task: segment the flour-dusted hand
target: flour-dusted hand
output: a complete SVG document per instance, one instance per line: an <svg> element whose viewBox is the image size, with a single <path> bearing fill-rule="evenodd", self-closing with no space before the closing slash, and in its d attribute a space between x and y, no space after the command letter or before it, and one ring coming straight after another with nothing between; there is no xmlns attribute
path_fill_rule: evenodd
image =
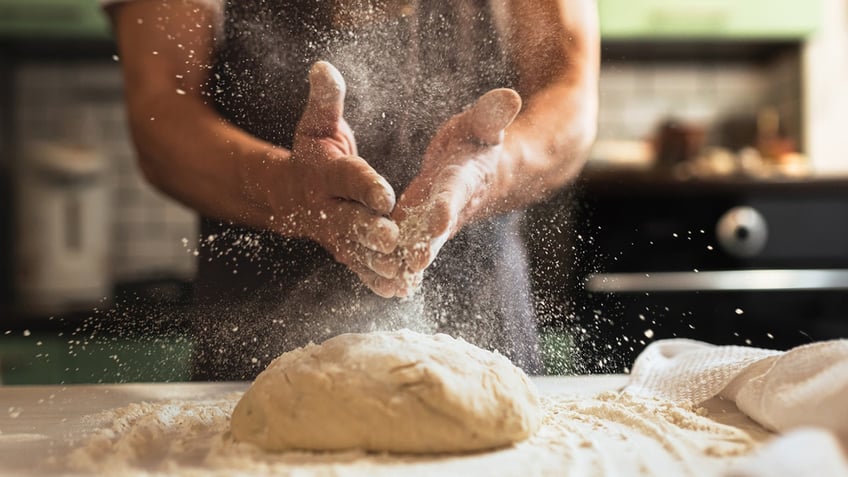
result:
<svg viewBox="0 0 848 477"><path fill-rule="evenodd" d="M272 188L271 198L274 209L281 212L275 222L277 230L286 235L302 236L314 240L331 253L335 259L355 272L366 285L382 296L394 296L391 280L396 274L396 266L387 266L389 256L397 246L399 231L394 221L388 218L395 205L395 195L391 185L362 158L357 156L357 149L352 131L343 117L346 85L341 75L329 62L317 62L309 73L310 91L308 101L295 132L291 159L281 171L286 177L272 177L288 187Z"/></svg>
<svg viewBox="0 0 848 477"><path fill-rule="evenodd" d="M397 294L402 296L410 294L421 281L423 271L431 264L444 244L475 216L483 204L483 197L498 173L498 164L504 153L503 143L505 131L521 109L521 98L512 89L496 89L485 94L470 108L448 120L436 133L425 153L421 170L403 194L393 215L400 228L400 243L397 255L401 258L400 285L396 280Z"/></svg>

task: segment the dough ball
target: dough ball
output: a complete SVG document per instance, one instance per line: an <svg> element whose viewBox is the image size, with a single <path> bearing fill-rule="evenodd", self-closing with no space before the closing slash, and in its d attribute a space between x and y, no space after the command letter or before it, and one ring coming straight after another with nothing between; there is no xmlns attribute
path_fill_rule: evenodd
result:
<svg viewBox="0 0 848 477"><path fill-rule="evenodd" d="M536 388L525 374L505 357L443 334L429 335L402 329L398 331L338 335L319 345L312 344L280 355L261 373L236 406L231 419L231 433L236 440L253 443L268 451L303 450L334 451L356 449L402 453L444 453L474 451L501 447L527 438L539 428L543 416Z"/></svg>

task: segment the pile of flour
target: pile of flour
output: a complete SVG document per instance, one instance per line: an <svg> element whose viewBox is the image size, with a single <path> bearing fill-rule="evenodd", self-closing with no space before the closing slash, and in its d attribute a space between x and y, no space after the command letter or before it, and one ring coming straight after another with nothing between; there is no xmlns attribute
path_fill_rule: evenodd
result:
<svg viewBox="0 0 848 477"><path fill-rule="evenodd" d="M90 425L101 428L83 439L82 445L71 451L65 464L73 470L110 474L130 473L134 471L164 472L171 470L185 470L201 467L211 448L212 443L228 430L231 412L242 393L235 393L215 399L197 401L173 400L151 403L138 403L86 417Z"/></svg>
<svg viewBox="0 0 848 477"><path fill-rule="evenodd" d="M590 398L558 394L543 398L545 416L542 428L529 439L516 445L492 452L424 457L370 454L360 452L326 453L290 452L279 454L267 453L252 445L235 442L229 434L229 417L241 394L233 394L203 401L169 401L136 404L91 416L102 428L82 441L70 454L64 463L70 470L115 475L232 475L242 473L309 476L456 475L482 476L535 475L609 476L618 475L651 476L702 476L719 475L740 457L752 452L769 435L723 423L721 412L616 393L603 393Z"/></svg>

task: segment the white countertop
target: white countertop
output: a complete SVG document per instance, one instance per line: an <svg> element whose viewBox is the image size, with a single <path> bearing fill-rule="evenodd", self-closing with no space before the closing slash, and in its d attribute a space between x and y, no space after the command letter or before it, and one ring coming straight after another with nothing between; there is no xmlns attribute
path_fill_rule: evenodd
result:
<svg viewBox="0 0 848 477"><path fill-rule="evenodd" d="M716 439L732 446L736 437L727 438L727 430L734 433L738 428L760 441L768 437L730 405L720 404L710 411L709 421L729 426L724 435L690 435L694 431L676 427L675 419L658 422L659 435L655 432L644 433L630 423L612 420L608 422L592 409L609 404L611 411L623 405L627 413L627 403L606 403L589 399L603 392L619 390L627 383L626 375L555 377L532 378L543 396L568 396L568 405L557 418L563 426L544 428L539 442L530 441L511 448L475 455L425 459L384 456L314 456L284 461L287 475L302 462L309 475L338 475L396 475L401 464L405 475L430 475L434 474L492 475L492 468L497 475L561 475L563 470L571 475L624 475L616 469L632 469L635 475L701 475L699 465L691 465L678 455L656 457L656 451L639 456L646 445L663 451L671 438L674 453L690 454L718 468L722 468L722 458L710 457L706 445L714 446ZM249 382L231 383L195 383L41 386L0 386L0 475L45 475L69 472L63 466L67 452L84 443L86 436L110 424L91 417L106 411L136 403L175 400L191 404L205 402L246 390ZM610 463L598 464L598 455L611 459ZM650 412L637 418L649 421L654 418ZM281 461L268 458L269 465L280 465ZM194 474L207 475L207 471L194 469ZM588 407L582 407L581 401L585 396ZM665 438L662 429L674 434ZM216 475L233 475L231 470ZM581 454L594 448L594 454Z"/></svg>

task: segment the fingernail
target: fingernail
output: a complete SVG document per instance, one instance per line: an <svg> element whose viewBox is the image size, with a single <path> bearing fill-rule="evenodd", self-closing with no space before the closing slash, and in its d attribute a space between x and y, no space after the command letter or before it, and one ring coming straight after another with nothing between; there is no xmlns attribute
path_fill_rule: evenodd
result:
<svg viewBox="0 0 848 477"><path fill-rule="evenodd" d="M389 214L394 208L396 200L394 192L390 184L384 179L380 178L380 179L375 180L375 184L379 188L375 188L370 192L369 197L370 205L378 212L382 214Z"/></svg>

